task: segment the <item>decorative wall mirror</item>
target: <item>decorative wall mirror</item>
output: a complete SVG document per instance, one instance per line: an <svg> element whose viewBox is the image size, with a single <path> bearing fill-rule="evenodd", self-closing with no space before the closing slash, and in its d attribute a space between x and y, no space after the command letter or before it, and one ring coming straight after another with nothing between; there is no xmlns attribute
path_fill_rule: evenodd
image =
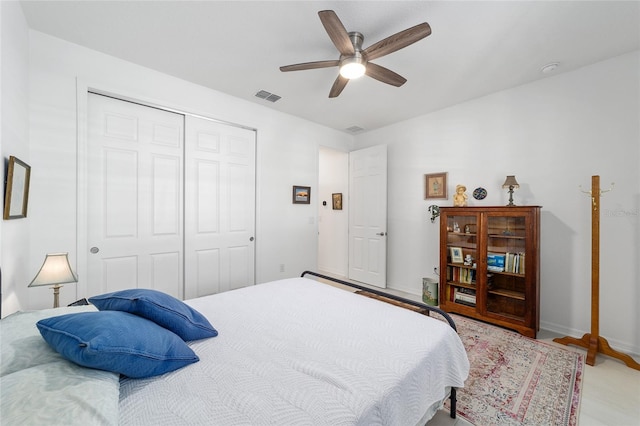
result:
<svg viewBox="0 0 640 426"><path fill-rule="evenodd" d="M25 218L27 215L27 210L29 190L30 175L31 167L14 156L10 156L8 163L5 191L5 199L3 219L10 219Z"/></svg>

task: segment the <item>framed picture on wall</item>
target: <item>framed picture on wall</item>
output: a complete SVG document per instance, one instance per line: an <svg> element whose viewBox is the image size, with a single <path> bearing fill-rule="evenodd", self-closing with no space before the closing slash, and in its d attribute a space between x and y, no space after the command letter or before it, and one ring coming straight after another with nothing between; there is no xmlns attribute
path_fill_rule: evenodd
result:
<svg viewBox="0 0 640 426"><path fill-rule="evenodd" d="M301 186L293 185L293 191L292 200L293 204L310 204L310 192L311 188L307 186Z"/></svg>
<svg viewBox="0 0 640 426"><path fill-rule="evenodd" d="M425 174L425 199L447 199L447 172L441 172L443 173Z"/></svg>
<svg viewBox="0 0 640 426"><path fill-rule="evenodd" d="M332 196L332 204L333 210L342 210L342 193L333 193Z"/></svg>
<svg viewBox="0 0 640 426"><path fill-rule="evenodd" d="M7 167L7 175L5 191L5 199L3 220L23 218L27 217L28 198L29 194L30 175L31 167L14 156L10 156Z"/></svg>

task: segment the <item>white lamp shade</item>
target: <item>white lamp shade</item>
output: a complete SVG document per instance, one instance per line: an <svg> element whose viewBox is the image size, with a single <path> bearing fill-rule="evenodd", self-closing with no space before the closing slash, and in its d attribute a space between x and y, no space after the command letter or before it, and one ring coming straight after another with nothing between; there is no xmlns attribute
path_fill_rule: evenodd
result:
<svg viewBox="0 0 640 426"><path fill-rule="evenodd" d="M506 178L505 182L503 184L503 188L508 188L511 186L512 186L517 189L518 187L519 189L519 185L514 175L508 175Z"/></svg>
<svg viewBox="0 0 640 426"><path fill-rule="evenodd" d="M53 254L47 254L43 264L38 273L28 287L60 284L76 282L78 281L72 270L68 258L68 253L55 253Z"/></svg>

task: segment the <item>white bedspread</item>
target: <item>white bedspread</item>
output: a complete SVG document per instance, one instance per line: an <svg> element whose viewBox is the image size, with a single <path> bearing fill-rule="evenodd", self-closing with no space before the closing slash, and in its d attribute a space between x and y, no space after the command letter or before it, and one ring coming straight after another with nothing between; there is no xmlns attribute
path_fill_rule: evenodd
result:
<svg viewBox="0 0 640 426"><path fill-rule="evenodd" d="M120 424L151 425L401 425L416 425L431 405L444 399L447 386L462 387L469 371L469 365L463 345L455 332L444 322L304 278L294 278L265 284L192 300L187 302L205 315L219 332L218 337L190 343L201 361L180 370L155 378L122 380L120 388Z"/></svg>
<svg viewBox="0 0 640 426"><path fill-rule="evenodd" d="M42 319L67 314L97 310L92 306L78 306L34 311L17 312L0 320L0 346L2 354L0 358L0 424L4 426L21 425L32 426L117 425L118 416L119 374L86 368L66 360L49 346L41 336L36 326L36 322Z"/></svg>

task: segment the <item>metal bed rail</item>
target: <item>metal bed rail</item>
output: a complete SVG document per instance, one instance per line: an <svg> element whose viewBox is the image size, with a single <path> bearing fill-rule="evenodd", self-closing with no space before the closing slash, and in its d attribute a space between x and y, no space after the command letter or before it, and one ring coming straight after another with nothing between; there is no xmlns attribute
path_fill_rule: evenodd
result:
<svg viewBox="0 0 640 426"><path fill-rule="evenodd" d="M380 296L427 310L441 315L457 333L457 329L455 323L451 316L447 313L436 307L398 296L360 285L314 272L310 271L304 271L301 275L302 278L306 275L311 275L338 283L353 288L375 294Z"/></svg>
<svg viewBox="0 0 640 426"><path fill-rule="evenodd" d="M429 313L433 312L443 317L451 327L457 332L457 328L454 321L450 315L439 308L391 294L357 284L307 270L302 273L300 277L305 277L305 275L310 275L333 282L363 291L369 292L379 296L423 309L426 309ZM456 388L452 387L450 393L450 418L456 418Z"/></svg>

